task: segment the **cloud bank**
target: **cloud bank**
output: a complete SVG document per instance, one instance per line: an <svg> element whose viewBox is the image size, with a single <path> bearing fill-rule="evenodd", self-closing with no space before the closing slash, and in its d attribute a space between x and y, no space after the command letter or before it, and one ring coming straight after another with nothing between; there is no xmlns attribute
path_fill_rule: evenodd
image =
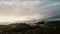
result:
<svg viewBox="0 0 60 34"><path fill-rule="evenodd" d="M29 18L30 19L34 19L32 18L37 19L41 19L48 18L58 15L60 15L60 1L58 0L0 0L0 16L6 16L13 17L11 16L19 17L23 17L27 16L27 20Z"/></svg>

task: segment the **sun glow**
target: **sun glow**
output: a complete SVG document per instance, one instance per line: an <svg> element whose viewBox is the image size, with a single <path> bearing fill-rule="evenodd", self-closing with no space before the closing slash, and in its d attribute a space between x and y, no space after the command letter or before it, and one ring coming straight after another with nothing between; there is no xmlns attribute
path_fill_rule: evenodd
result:
<svg viewBox="0 0 60 34"><path fill-rule="evenodd" d="M21 21L28 20L23 17L8 17L2 16L4 17L0 17L0 22L12 22L17 21Z"/></svg>
<svg viewBox="0 0 60 34"><path fill-rule="evenodd" d="M17 22L30 20L35 19L41 18L41 19L43 18L38 15L30 16L31 15L27 16L23 16L19 17L15 16L0 16L0 22Z"/></svg>

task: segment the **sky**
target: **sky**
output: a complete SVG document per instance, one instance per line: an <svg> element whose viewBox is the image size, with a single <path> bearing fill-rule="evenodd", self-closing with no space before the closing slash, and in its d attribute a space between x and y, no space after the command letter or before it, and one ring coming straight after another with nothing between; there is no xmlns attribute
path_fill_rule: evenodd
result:
<svg viewBox="0 0 60 34"><path fill-rule="evenodd" d="M36 19L43 19L52 17L57 16L59 16L60 14L60 0L0 0L0 22L6 22L10 21L8 22L21 21L29 20Z"/></svg>

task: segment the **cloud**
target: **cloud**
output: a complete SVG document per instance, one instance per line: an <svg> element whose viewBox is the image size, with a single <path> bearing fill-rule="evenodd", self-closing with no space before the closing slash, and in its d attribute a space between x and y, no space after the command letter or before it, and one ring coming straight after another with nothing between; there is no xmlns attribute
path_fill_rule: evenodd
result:
<svg viewBox="0 0 60 34"><path fill-rule="evenodd" d="M43 19L44 18L50 17L55 15L59 15L60 11L59 13L60 9L59 11L60 7L59 9L60 5L60 1L56 1L48 0L34 0L36 1L32 0L28 0L30 1L24 0L26 1L22 0L0 0L0 8L1 6L0 11L0 15L5 16L3 15L8 16L14 15L12 16L19 16L17 17L22 16L30 16L28 15L33 16L38 15L40 19L41 15ZM33 18L33 17L32 16L32 18ZM35 16L35 18L36 18L36 17Z"/></svg>
<svg viewBox="0 0 60 34"><path fill-rule="evenodd" d="M51 2L47 1L42 2L44 3L38 4L36 8L37 8L37 11L39 11L39 14L42 15L44 16L42 17L47 16L44 18L52 18L52 17L60 15L60 1L49 1Z"/></svg>

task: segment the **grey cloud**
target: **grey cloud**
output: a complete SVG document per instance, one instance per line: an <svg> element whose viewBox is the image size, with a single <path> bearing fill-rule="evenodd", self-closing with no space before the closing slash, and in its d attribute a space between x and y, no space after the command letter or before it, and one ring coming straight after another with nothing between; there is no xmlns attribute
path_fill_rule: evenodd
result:
<svg viewBox="0 0 60 34"><path fill-rule="evenodd" d="M55 16L60 15L60 1L54 1L52 2L46 1L41 4L38 4L37 6L37 10L40 11L40 14L46 15L48 18L51 17Z"/></svg>
<svg viewBox="0 0 60 34"><path fill-rule="evenodd" d="M50 1L60 1L60 0L47 0Z"/></svg>
<svg viewBox="0 0 60 34"><path fill-rule="evenodd" d="M60 10L59 10L60 8L59 8L60 7L60 1L54 1L52 2L52 1L44 0L42 1L40 0L40 1L21 1L20 0L16 2L16 1L15 2L16 4L12 8L7 5L8 6L4 5L0 7L5 7L5 8L0 8L0 13L2 15L28 16L28 15L39 15L39 17L41 17L41 15L44 17L46 16L46 19L47 17L54 16L54 15L59 15L60 12L59 12ZM7 9L6 7L8 7ZM11 2L9 1L9 2ZM21 4L19 5L19 4ZM5 9L6 8L6 9Z"/></svg>

